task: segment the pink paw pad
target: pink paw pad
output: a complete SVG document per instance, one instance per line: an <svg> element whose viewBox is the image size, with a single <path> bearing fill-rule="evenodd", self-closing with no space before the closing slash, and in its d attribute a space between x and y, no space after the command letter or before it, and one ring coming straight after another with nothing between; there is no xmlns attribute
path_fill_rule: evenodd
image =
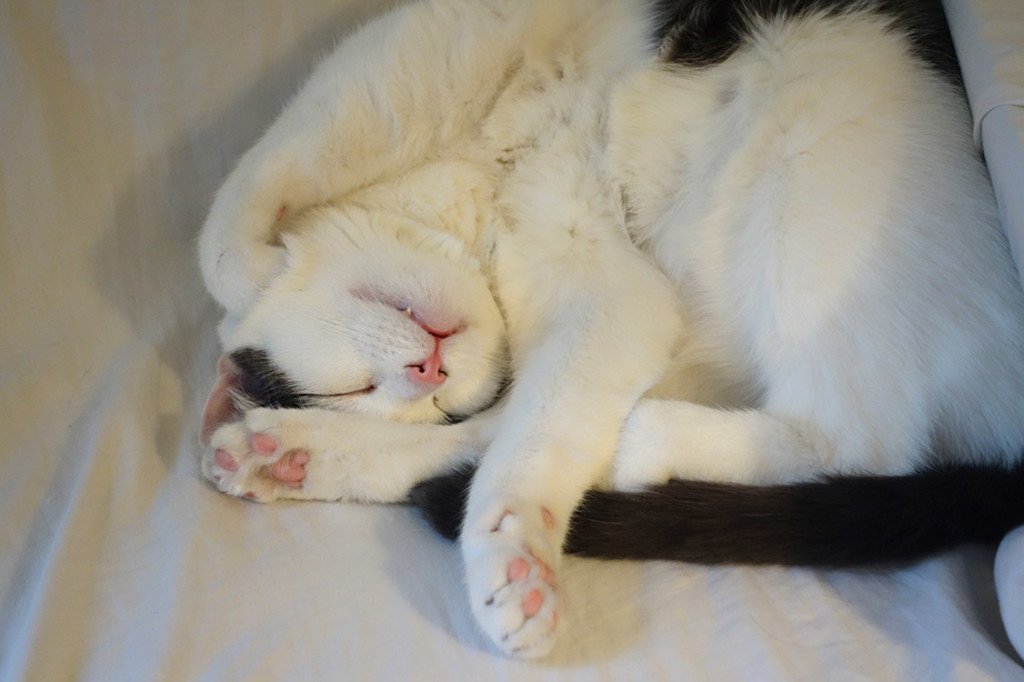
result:
<svg viewBox="0 0 1024 682"><path fill-rule="evenodd" d="M299 451L283 457L271 466L271 473L278 480L293 488L301 488L302 482L306 475L304 467L310 460L309 454L303 451Z"/></svg>
<svg viewBox="0 0 1024 682"><path fill-rule="evenodd" d="M273 437L263 433L257 433L252 436L250 443L252 450L260 455L267 456L273 455L277 449L277 442Z"/></svg>
<svg viewBox="0 0 1024 682"><path fill-rule="evenodd" d="M517 582L525 579L529 576L531 569L530 563L525 559L521 558L517 558L510 563L508 568L507 575L509 582ZM541 580L549 585L554 586L554 571L544 562L530 555L538 569L538 576Z"/></svg>
<svg viewBox="0 0 1024 682"><path fill-rule="evenodd" d="M544 594L538 589L533 589L523 599L521 604L525 618L531 618L541 611L544 601ZM507 575L509 582L518 582L526 579L531 573L531 563L523 558L516 558L509 564ZM532 559L538 570L538 578L554 588L554 572L547 564L531 555Z"/></svg>
<svg viewBox="0 0 1024 682"><path fill-rule="evenodd" d="M524 579L529 575L530 569L529 563L524 558L517 558L510 563L507 575L509 582L517 582Z"/></svg>
<svg viewBox="0 0 1024 682"><path fill-rule="evenodd" d="M239 468L237 461L226 451L218 448L215 453L215 460L218 466L227 471L232 472L237 472Z"/></svg>
<svg viewBox="0 0 1024 682"><path fill-rule="evenodd" d="M535 616L540 611L543 604L543 596L540 590L534 589L528 593L522 602L523 613L527 618Z"/></svg>

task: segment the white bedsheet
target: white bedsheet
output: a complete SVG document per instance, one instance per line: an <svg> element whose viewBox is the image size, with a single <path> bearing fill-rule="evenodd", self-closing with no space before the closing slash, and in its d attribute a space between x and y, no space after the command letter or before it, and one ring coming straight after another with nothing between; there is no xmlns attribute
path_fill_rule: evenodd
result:
<svg viewBox="0 0 1024 682"><path fill-rule="evenodd" d="M317 57L373 8L374 1L281 0L94 0L87 2L0 1L0 680L719 680L1013 680L1024 675L1000 622L992 580L993 550L965 549L898 572L823 572L568 560L562 576L572 630L549 661L526 663L503 659L475 632L463 593L457 552L405 508L306 504L259 506L218 495L200 480L196 465L198 416L215 367L217 311L204 293L193 257L195 236L213 193L235 158L259 135Z"/></svg>

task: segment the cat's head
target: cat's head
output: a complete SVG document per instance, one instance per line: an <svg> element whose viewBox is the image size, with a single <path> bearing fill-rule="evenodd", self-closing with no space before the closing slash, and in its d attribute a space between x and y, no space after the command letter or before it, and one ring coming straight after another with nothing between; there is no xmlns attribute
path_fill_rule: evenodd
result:
<svg viewBox="0 0 1024 682"><path fill-rule="evenodd" d="M261 288L247 311L226 316L219 329L224 353L220 363L219 376L204 414L202 432L205 441L220 424L233 419L247 406L320 407L398 421L441 423L473 414L494 401L505 382L508 366L504 323L485 276L461 242L397 213L356 208L323 207L307 212L282 239L283 258L276 274Z"/></svg>

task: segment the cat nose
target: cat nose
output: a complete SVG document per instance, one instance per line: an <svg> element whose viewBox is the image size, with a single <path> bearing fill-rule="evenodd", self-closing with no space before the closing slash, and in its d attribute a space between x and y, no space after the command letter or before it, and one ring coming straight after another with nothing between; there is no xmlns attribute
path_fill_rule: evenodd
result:
<svg viewBox="0 0 1024 682"><path fill-rule="evenodd" d="M445 382L447 375L441 368L441 362L439 354L439 348L435 348L434 353L422 363L417 365L410 365L405 368L407 378L414 383L423 385L434 386L439 386Z"/></svg>
<svg viewBox="0 0 1024 682"><path fill-rule="evenodd" d="M443 340L453 335L458 331L458 327L444 328L433 327L409 307L405 307L400 310L432 337L434 342L434 352L429 357L419 364L407 365L405 369L406 376L413 384L425 387L436 388L445 382L447 375L442 368L440 350Z"/></svg>

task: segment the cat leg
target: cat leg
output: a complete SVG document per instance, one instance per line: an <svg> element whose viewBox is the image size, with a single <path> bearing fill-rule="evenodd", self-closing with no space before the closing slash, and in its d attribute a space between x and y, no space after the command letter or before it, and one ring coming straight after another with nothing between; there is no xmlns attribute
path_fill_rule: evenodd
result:
<svg viewBox="0 0 1024 682"><path fill-rule="evenodd" d="M199 255L204 280L215 299L232 313L244 312L259 289L273 276L283 258L279 237L289 218L312 206L337 199L358 188L421 162L438 149L447 147L480 121L505 81L504 75L519 38L518 23L503 13L518 13L516 2L496 11L485 3L465 3L457 14L443 3L414 3L397 9L366 26L344 42L318 68L261 139L241 159L218 191L200 236Z"/></svg>
<svg viewBox="0 0 1024 682"><path fill-rule="evenodd" d="M210 438L210 446L202 455L201 468L204 476L225 493L262 502L289 499L391 503L404 501L410 489L422 480L445 473L461 463L474 461L483 450L495 417L494 409L455 425L396 423L321 409L277 409L259 408L248 411L242 420L221 425Z"/></svg>
<svg viewBox="0 0 1024 682"><path fill-rule="evenodd" d="M829 448L828 444L812 435L809 429L798 426L796 421L781 418L763 410L723 409L679 401L645 399L639 402L626 423L615 459L611 483L615 490L636 491L674 478L763 485L796 481L811 478L821 473L823 465L818 449Z"/></svg>
<svg viewBox="0 0 1024 682"><path fill-rule="evenodd" d="M906 474L922 464L929 451L927 414L923 399L915 398L913 377L873 377L865 372L857 380L837 378L837 391L805 390L769 393L762 407L754 409L723 409L681 401L646 399L639 401L625 424L611 479L613 488L631 492L675 478L762 485L791 483L833 474Z"/></svg>
<svg viewBox="0 0 1024 682"><path fill-rule="evenodd" d="M499 258L506 268L498 279L506 284L500 295L508 315L516 377L501 421L471 485L461 544L472 611L485 634L505 653L526 658L544 655L553 647L559 626L558 569L569 520L586 490L608 473L622 423L637 400L667 366L679 329L674 294L661 276L623 239L621 244L604 234L597 238L581 225L563 253L547 233L537 249L538 239L524 230L521 252L506 244ZM571 260L568 266L558 262L537 262L561 253Z"/></svg>

